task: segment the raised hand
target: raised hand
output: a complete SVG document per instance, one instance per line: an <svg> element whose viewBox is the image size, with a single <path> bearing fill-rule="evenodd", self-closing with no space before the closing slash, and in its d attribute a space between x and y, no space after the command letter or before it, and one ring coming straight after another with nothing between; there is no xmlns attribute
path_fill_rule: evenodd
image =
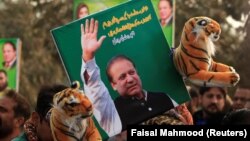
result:
<svg viewBox="0 0 250 141"><path fill-rule="evenodd" d="M83 54L83 58L85 62L94 58L95 53L100 47L103 41L106 37L107 36L101 36L99 40L97 40L98 26L98 21L92 18L90 21L90 23L88 19L85 21L85 29L83 24L81 24L81 42Z"/></svg>

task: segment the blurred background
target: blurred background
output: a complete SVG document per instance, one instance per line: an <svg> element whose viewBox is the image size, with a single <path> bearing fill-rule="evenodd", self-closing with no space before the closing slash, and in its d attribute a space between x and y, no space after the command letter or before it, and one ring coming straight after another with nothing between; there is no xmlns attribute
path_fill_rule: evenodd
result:
<svg viewBox="0 0 250 141"><path fill-rule="evenodd" d="M70 22L73 20L73 0L0 0L0 38L20 38L22 42L21 62L19 92L23 94L34 106L38 90L42 84L47 84L61 83L69 86L69 82L51 35L50 34L50 30ZM207 16L213 18L221 24L222 30L221 38L216 43L217 52L214 61L221 62L233 66L242 78L237 86L248 88L250 88L250 84L248 80L250 77L250 51L249 42L250 44L250 22L249 18L250 12L250 0L239 1L231 0L212 0L208 1L204 0L176 0L175 11L175 46L178 46L183 26L188 19L195 16ZM114 0L95 0L107 3L114 3ZM117 4L125 0L115 0ZM236 87L230 88L232 94ZM154 4L159 0L152 0Z"/></svg>

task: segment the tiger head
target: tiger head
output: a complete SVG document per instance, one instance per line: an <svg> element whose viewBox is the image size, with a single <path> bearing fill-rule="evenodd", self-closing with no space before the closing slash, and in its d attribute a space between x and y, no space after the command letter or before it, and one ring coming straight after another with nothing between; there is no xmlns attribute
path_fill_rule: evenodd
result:
<svg viewBox="0 0 250 141"><path fill-rule="evenodd" d="M82 119L85 118L92 116L93 112L92 104L88 98L86 97L84 93L79 90L79 86L80 86L79 82L75 83L74 82L71 88L68 88L54 95L53 102L53 107L57 109L64 115L65 115L70 118Z"/></svg>
<svg viewBox="0 0 250 141"><path fill-rule="evenodd" d="M195 35L194 38L194 39L207 37L213 41L217 41L219 39L221 32L221 28L219 23L212 19L207 17L201 16L199 17L194 17L188 20L185 24L184 31L185 29L186 34L191 33Z"/></svg>

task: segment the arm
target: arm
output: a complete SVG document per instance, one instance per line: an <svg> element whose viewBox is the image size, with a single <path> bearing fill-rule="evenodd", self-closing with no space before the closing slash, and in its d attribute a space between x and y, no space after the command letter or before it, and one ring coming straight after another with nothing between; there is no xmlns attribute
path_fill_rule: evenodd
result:
<svg viewBox="0 0 250 141"><path fill-rule="evenodd" d="M107 89L102 81L100 76L100 72L99 68L96 63L94 57L94 55L96 51L101 45L102 41L104 40L105 36L102 36L97 42L96 36L97 38L98 23L92 19L91 18L90 25L89 24L88 20L86 20L85 26L85 30L82 24L81 27L82 35L81 39L83 54L83 58L81 72L81 76L82 80L84 83L84 89L85 93L91 101L93 103L94 109L94 113L95 117L102 128L106 131L109 136L112 136L120 132L121 132L121 122L113 101Z"/></svg>

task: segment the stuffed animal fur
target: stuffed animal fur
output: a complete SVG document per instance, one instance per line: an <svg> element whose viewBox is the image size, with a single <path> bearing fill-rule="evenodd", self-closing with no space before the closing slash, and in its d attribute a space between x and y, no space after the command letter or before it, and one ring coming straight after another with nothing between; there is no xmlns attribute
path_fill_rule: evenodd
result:
<svg viewBox="0 0 250 141"><path fill-rule="evenodd" d="M183 76L184 80L186 80L196 85L201 86L211 86L230 87L236 85L240 79L239 73L236 73L234 68L230 66L221 63L215 62L212 58L215 54L215 46L213 42L218 40L221 33L221 29L219 23L212 19L207 17L193 17L186 22L184 26L181 38L180 44L174 51L173 58L175 66L179 73Z"/></svg>

